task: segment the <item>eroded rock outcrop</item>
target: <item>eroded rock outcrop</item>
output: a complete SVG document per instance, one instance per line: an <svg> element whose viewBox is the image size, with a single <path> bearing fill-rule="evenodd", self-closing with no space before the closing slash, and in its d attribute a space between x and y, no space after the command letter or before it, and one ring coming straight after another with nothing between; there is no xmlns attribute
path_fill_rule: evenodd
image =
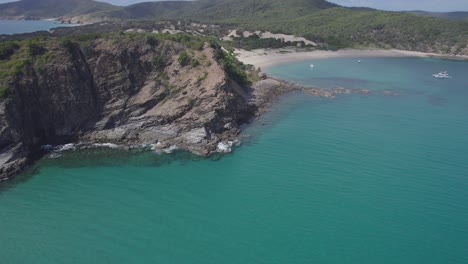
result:
<svg viewBox="0 0 468 264"><path fill-rule="evenodd" d="M176 145L199 155L208 155L216 150L220 142L234 141L240 133L239 125L248 121L255 115L257 109L251 88L230 78L221 64L222 51L205 43L197 49L166 39L146 39L142 37L114 37L98 38L79 43L71 41L47 41L44 47L46 53L36 57L8 81L8 97L0 102L0 178L12 177L38 154L42 145L48 144L55 145L73 142L100 143L112 143L121 145L152 144L162 147Z"/></svg>

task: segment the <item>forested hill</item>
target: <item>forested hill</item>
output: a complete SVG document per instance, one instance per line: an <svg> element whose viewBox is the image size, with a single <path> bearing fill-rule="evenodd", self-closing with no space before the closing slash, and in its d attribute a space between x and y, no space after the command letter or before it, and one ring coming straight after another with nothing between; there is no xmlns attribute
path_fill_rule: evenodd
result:
<svg viewBox="0 0 468 264"><path fill-rule="evenodd" d="M78 21L91 22L106 20L124 21L133 20L164 20L168 19L187 20L209 23L229 25L238 29L272 31L276 33L294 34L322 44L326 47L333 48L359 47L394 48L429 52L459 54L468 54L468 21L442 19L429 16L422 16L406 12L392 12L382 11L365 8L345 8L323 0L211 0L150 2L137 4L124 7L116 7L88 0L24 0L19 2L6 4L17 8L5 9L6 5L0 5L0 16L4 15L9 10L16 10L16 15L25 14L38 16L40 10L47 13L47 17L62 16L74 16L78 13L91 13L84 16L78 16ZM49 10L38 8L22 13L18 10L27 3L35 3L44 7L44 2L57 2L53 9ZM61 2L69 3L64 8Z"/></svg>
<svg viewBox="0 0 468 264"><path fill-rule="evenodd" d="M20 1L0 4L0 17L25 17L48 18L67 16L73 16L86 14L103 11L110 11L120 8L110 4L89 0L22 0Z"/></svg>
<svg viewBox="0 0 468 264"><path fill-rule="evenodd" d="M121 10L95 14L109 19L119 20L138 19L177 19L184 18L202 22L223 23L234 25L249 30L265 30L302 36L314 41L324 43L333 48L360 47L395 48L439 53L468 54L468 22L448 20L402 12L390 12L364 8L344 8L323 0L200 0L192 2L176 2L142 3L130 6Z"/></svg>

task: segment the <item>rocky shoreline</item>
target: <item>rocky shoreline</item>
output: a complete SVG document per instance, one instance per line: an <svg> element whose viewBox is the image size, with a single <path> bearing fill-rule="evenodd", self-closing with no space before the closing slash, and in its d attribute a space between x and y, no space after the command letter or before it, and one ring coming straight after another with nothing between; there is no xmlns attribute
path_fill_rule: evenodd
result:
<svg viewBox="0 0 468 264"><path fill-rule="evenodd" d="M47 61L41 60L40 55L33 56L24 69L8 79L8 97L0 99L0 180L14 177L34 161L48 153L56 155L63 151L106 147L126 150L134 148L148 149L157 153L168 153L177 149L183 149L200 156L209 156L215 153L227 153L240 144L243 136L241 126L252 121L267 111L282 95L295 91L301 91L307 94L331 99L342 94L370 94L368 89L348 89L339 87L331 89L308 87L268 77L257 70L250 70L250 74L258 75L253 83L242 81L239 72L249 71L218 46L206 43L194 49L165 37L160 39L142 34L119 34L87 41L82 47L79 42L67 41L50 41L36 44L48 52ZM398 95L391 91L385 91L386 95ZM231 68L225 68L228 62Z"/></svg>
<svg viewBox="0 0 468 264"><path fill-rule="evenodd" d="M133 149L144 149L160 154L168 154L180 149L189 151L197 155L206 157L216 153L230 153L232 148L241 144L243 136L240 126L244 124L252 122L265 113L284 95L295 91L299 91L312 96L322 97L332 99L339 95L360 94L370 94L371 90L363 89L351 89L339 87L329 89L321 88L307 87L294 83L268 77L264 74L263 79L253 84L250 88L248 97L251 99L246 103L249 107L248 119L236 120L237 124L229 123L224 125L225 130L221 133L214 132L208 127L195 128L185 132L179 132L185 130L184 126L169 123L161 126L139 122L132 122L126 126L104 130L92 130L80 137L79 141L58 145L42 145L40 151L35 157L42 157L48 154L52 158L59 158L62 152L71 151L102 148L119 149L125 151ZM4 165L0 170L0 181L16 176L35 160L27 156L21 146L16 146L9 153L9 160L5 161L6 153L0 154L0 160ZM389 90L383 90L382 95L395 96L400 94ZM216 118L231 118L228 116L220 116Z"/></svg>
<svg viewBox="0 0 468 264"><path fill-rule="evenodd" d="M40 150L31 155L21 142L0 154L0 181L12 178L20 173L37 159L47 155L51 158L59 158L62 152L102 148L119 149L123 151L134 149L144 149L160 154L169 154L176 150L187 150L197 155L206 157L216 153L230 153L233 147L240 145L243 136L239 127L244 124L251 122L264 113L283 95L293 91L299 91L305 89L302 86L287 82L269 78L265 79L253 84L250 91L250 101L246 102L250 111L246 114L250 119L232 120L236 123L228 123L224 125L225 130L221 133L213 132L210 127L195 128L185 132L179 132L187 129L181 124L168 124L160 126L154 124L150 125L140 122L132 122L125 126L106 130L92 130L82 135L78 141L58 145L46 144L40 146ZM220 119L226 118L230 120L231 116L220 116L216 117ZM8 134L3 128L2 135ZM5 109L3 104L0 109Z"/></svg>
<svg viewBox="0 0 468 264"><path fill-rule="evenodd" d="M172 40L172 36L147 36L143 34L115 34L82 43L70 41L47 41L35 44L42 53L47 52L46 60L39 55L33 55L21 71L2 81L8 88L6 97L0 99L0 179L12 178L30 164L45 154L75 149L105 147L127 149L138 147L164 153L177 149L183 149L200 156L208 156L214 153L229 152L233 146L240 144L242 125L251 121L266 109L269 104L280 95L297 88L297 86L277 81L268 84L268 89L257 83L250 85L241 79L239 73L246 70L218 46L184 38L185 44ZM231 68L223 67L229 62ZM196 44L198 49L190 48Z"/></svg>

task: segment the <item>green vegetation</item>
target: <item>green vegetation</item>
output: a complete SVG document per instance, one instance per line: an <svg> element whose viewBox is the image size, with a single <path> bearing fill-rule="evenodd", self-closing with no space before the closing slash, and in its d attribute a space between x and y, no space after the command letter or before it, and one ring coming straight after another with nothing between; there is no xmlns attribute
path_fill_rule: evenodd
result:
<svg viewBox="0 0 468 264"><path fill-rule="evenodd" d="M260 38L257 34L253 34L248 37L237 37L233 38L232 42L226 42L227 45L237 48L248 50L258 49L263 48L279 48L295 46L306 47L310 48L314 47L310 45L305 45L304 41L296 41L292 42L288 41L284 41L280 39L270 38Z"/></svg>
<svg viewBox="0 0 468 264"><path fill-rule="evenodd" d="M185 51L180 52L177 61L178 59L179 64L182 66L184 66L188 65L191 59L190 55L184 50Z"/></svg>
<svg viewBox="0 0 468 264"><path fill-rule="evenodd" d="M33 57L42 55L46 53L47 52L46 47L45 49L42 45L35 43L29 43L27 46L28 51L29 55Z"/></svg>
<svg viewBox="0 0 468 264"><path fill-rule="evenodd" d="M346 8L331 8L316 12L313 14L298 18L282 23L263 23L256 27L293 34L300 35L324 44L331 49L350 47L373 47L396 48L426 51L429 47L440 50L444 47L465 47L468 42L468 23L442 20L430 17L419 17L411 14L370 10L354 10Z"/></svg>
<svg viewBox="0 0 468 264"><path fill-rule="evenodd" d="M200 37L182 33L178 33L176 34L163 34L161 35L164 39L169 40L180 43L189 48L195 50L202 50L205 42L209 40L211 38L207 37Z"/></svg>
<svg viewBox="0 0 468 264"><path fill-rule="evenodd" d="M194 68L199 66L200 64L199 60L195 59L197 58L192 58L190 63L193 68L194 66Z"/></svg>
<svg viewBox="0 0 468 264"><path fill-rule="evenodd" d="M243 30L258 30L297 35L319 43L324 49L335 49L350 47L365 47L396 48L423 51L448 52L453 53L461 52L465 53L468 42L468 23L465 12L457 12L446 14L414 14L406 12L388 12L362 8L344 8L323 0L212 0L151 2L137 4L125 7L117 7L89 0L23 0L18 2L9 3L0 5L0 16L13 16L18 15L44 17L55 17L85 14L92 18L103 18L120 21L153 20L178 20L182 24L194 21L205 23L216 23L226 30L236 27ZM271 39L257 39L254 37L235 39L233 46L249 49L260 47L280 48L290 44ZM166 38L183 44L193 49L202 49L204 41L200 38L194 38L185 34L169 34ZM152 46L158 45L154 38L149 37L146 43ZM459 21L435 18L430 16L460 19Z"/></svg>
<svg viewBox="0 0 468 264"><path fill-rule="evenodd" d="M157 18L158 19L174 18L182 14L181 10L185 9L189 10L192 5L189 1L167 1L155 2L147 1L149 2L140 3L132 5L122 8L118 8L111 11L106 11L94 13L91 15L95 18L101 19L104 18L112 18L116 20L153 19Z"/></svg>
<svg viewBox="0 0 468 264"><path fill-rule="evenodd" d="M179 34L125 33L117 32L112 33L77 35L72 35L64 37L38 37L15 41L8 41L0 42L0 97L8 96L8 90L16 75L22 73L40 72L47 69L46 65L63 56L75 56L79 50L86 56L95 54L96 44L106 40L110 44L125 50L131 47L138 47L145 50L152 44L157 46L151 46L152 59L148 59L148 64L160 73L161 82L166 83L169 77L164 70L174 55L178 55L177 60L182 66L201 67L210 67L211 62L204 53L199 53L193 50L198 49L208 43L215 51L217 60L223 65L227 76L243 84L249 84L248 67L237 61L234 55L223 52L217 40L211 37L194 36L186 34ZM197 82L201 82L207 78L209 72L205 72L197 78ZM71 55L66 55L67 51Z"/></svg>
<svg viewBox="0 0 468 264"><path fill-rule="evenodd" d="M153 47L158 45L159 43L156 37L152 36L153 35L150 35L146 36L146 41L149 45Z"/></svg>
<svg viewBox="0 0 468 264"><path fill-rule="evenodd" d="M4 97L9 94L8 93L8 84L13 76L23 70L25 66L30 62L27 58L23 58L20 56L11 56L16 58L12 59L6 60L0 60L0 97Z"/></svg>
<svg viewBox="0 0 468 264"><path fill-rule="evenodd" d="M0 42L0 97L4 97L8 95L8 86L14 76L27 70L28 65L32 65L32 62L37 62L38 67L42 66L48 56L48 50L45 48L47 40L41 37L37 38L33 38L21 41L14 41Z"/></svg>
<svg viewBox="0 0 468 264"><path fill-rule="evenodd" d="M256 15L243 18L234 14L230 16L212 18L227 23L233 23L246 30L257 30L270 31L277 33L293 34L320 43L328 49L337 49L351 47L368 47L395 48L424 51L431 50L443 51L448 48L460 49L465 47L468 43L468 22L443 20L431 17L422 17L407 13L399 12L390 12L367 9L356 9L337 7L332 7L321 9L312 9L305 13L294 9L277 9L279 16L270 16L260 12ZM254 40L243 38L244 46L249 47ZM265 43L257 41L252 44L265 47ZM286 0L291 4L301 2L298 0ZM279 44L271 43L270 47L279 46ZM249 2L247 1L246 8Z"/></svg>
<svg viewBox="0 0 468 264"><path fill-rule="evenodd" d="M19 49L21 47L15 42L0 42L0 60L4 60L9 59L11 55L13 55L15 51Z"/></svg>
<svg viewBox="0 0 468 264"><path fill-rule="evenodd" d="M144 19L159 20L168 20L172 19L220 24L227 28L237 27L246 30L259 30L298 35L319 43L326 49L336 49L348 47L368 47L395 48L424 51L452 52L466 52L468 41L468 24L465 12L457 12L446 14L429 14L418 12L417 15L401 12L388 12L362 8L344 8L323 0L209 0L187 1L169 1L142 3L124 7L117 7L90 0L24 0L17 2L0 5L0 16L19 16L54 17L87 14L91 17L119 20L140 20ZM257 39L250 37L234 40L233 46L249 49L264 47L280 48L295 43L285 43L272 39ZM196 41L187 34L168 34L175 41L180 43L189 42L192 49L203 49L203 41ZM152 46L158 45L154 38L149 37L146 43ZM458 22L429 16L460 19Z"/></svg>
<svg viewBox="0 0 468 264"><path fill-rule="evenodd" d="M343 8L323 0L197 0L199 1L143 3L124 8L120 10L99 14L106 17L117 20L138 19L183 19L207 23L216 23L227 29L237 27L243 30L259 30L298 35L319 43L324 48L332 50L349 47L365 47L396 48L423 51L450 52L455 53L464 49L468 43L468 22L444 20L432 17L425 17L403 12L390 12L361 8ZM234 46L250 49L258 47L281 47L286 44L273 40L259 40L244 38L234 40Z"/></svg>
<svg viewBox="0 0 468 264"><path fill-rule="evenodd" d="M67 38L60 40L60 45L64 48L70 53L73 53L74 50L78 48L78 43L77 43L72 40L68 38Z"/></svg>
<svg viewBox="0 0 468 264"><path fill-rule="evenodd" d="M164 67L166 64L165 57L162 55L158 55L153 58L152 63L155 68L164 68Z"/></svg>
<svg viewBox="0 0 468 264"><path fill-rule="evenodd" d="M198 77L196 83L199 84L203 81L208 77L208 72L204 71L202 75Z"/></svg>
<svg viewBox="0 0 468 264"><path fill-rule="evenodd" d="M233 53L227 53L220 50L218 56L218 60L223 67L224 70L227 76L232 80L237 82L242 85L247 85L251 84L251 79L250 81L246 73L248 69L247 66L242 63L243 62L238 61Z"/></svg>

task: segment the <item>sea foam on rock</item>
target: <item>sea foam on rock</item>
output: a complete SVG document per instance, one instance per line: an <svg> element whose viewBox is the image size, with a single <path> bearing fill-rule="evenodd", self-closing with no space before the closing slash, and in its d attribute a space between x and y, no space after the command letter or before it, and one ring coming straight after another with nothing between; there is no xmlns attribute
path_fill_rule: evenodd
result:
<svg viewBox="0 0 468 264"><path fill-rule="evenodd" d="M107 148L116 149L120 147L116 144L110 143L96 143L92 145L95 147L103 148Z"/></svg>
<svg viewBox="0 0 468 264"><path fill-rule="evenodd" d="M232 152L232 148L233 142L231 141L226 142L228 143L220 142L218 143L217 147L217 151L221 153L228 153Z"/></svg>
<svg viewBox="0 0 468 264"><path fill-rule="evenodd" d="M57 151L60 152L62 152L72 150L76 150L76 144L72 143L68 143L70 144L66 144L62 146L59 146Z"/></svg>

